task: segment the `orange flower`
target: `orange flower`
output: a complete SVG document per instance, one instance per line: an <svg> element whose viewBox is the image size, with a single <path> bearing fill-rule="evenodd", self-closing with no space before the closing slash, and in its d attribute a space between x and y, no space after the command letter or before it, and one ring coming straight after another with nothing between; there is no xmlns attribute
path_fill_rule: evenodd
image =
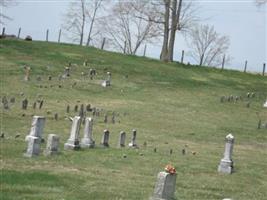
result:
<svg viewBox="0 0 267 200"><path fill-rule="evenodd" d="M165 171L171 174L176 174L176 169L171 165L166 165L165 167Z"/></svg>

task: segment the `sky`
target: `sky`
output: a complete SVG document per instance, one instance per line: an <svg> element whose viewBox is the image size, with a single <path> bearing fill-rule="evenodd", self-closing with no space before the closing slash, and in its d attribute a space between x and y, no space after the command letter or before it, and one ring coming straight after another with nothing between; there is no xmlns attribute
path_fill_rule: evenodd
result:
<svg viewBox="0 0 267 200"><path fill-rule="evenodd" d="M245 61L248 60L248 65L247 70L253 72L262 72L263 63L267 61L267 5L261 7L257 7L253 0L197 0L195 4L199 7L198 10L201 24L213 25L219 34L229 36L231 42L228 53L231 57L231 62L224 67L231 69L243 70ZM5 26L7 34L13 34L17 35L19 27L22 27L21 36L23 38L27 35L31 35L34 40L45 40L46 30L49 29L49 41L57 41L58 33L63 21L63 13L67 10L70 0L17 0L17 5L7 8L1 8L1 12L7 15L13 19L12 21L7 21ZM174 60L180 60L182 50L185 50L185 62L195 63L189 55L190 45L181 34L178 33L175 45ZM149 44L147 47L147 57L159 58L161 47L161 42L153 45ZM62 37L62 41L67 42L66 38ZM143 49L140 49L139 54L142 55Z"/></svg>

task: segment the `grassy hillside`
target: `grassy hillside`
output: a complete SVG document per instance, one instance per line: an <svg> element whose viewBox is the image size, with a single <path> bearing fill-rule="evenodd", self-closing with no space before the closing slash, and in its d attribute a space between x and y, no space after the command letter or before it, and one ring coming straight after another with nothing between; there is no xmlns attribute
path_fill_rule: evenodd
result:
<svg viewBox="0 0 267 200"><path fill-rule="evenodd" d="M259 117L267 124L267 110L261 107L267 96L267 78L259 75L245 74L241 72L175 64L167 64L156 60L133 56L128 56L74 45L8 40L0 40L0 79L1 87L0 96L15 97L16 101L9 110L4 110L1 104L1 132L5 133L5 138L1 138L1 199L10 200L45 200L130 199L148 199L152 193L157 174L167 164L173 164L177 171L176 199L222 199L226 197L236 199L267 199L267 129L257 129ZM75 105L89 104L102 110L100 117L94 118L94 137L98 145L104 129L108 128L110 132L110 149L102 149L98 146L94 149L77 151L64 151L63 146L69 136L71 124L67 117L77 115L73 109ZM60 135L60 155L52 157L41 156L31 159L23 158L23 152L26 147L25 137L29 132L33 114L46 116L44 137L52 133ZM217 167L224 151L224 138L229 132L235 136L234 157L235 172L231 175L222 175L217 173ZM137 129L137 139L140 149L116 149L120 130L126 131L128 142L133 128ZM99 85L106 75L107 70L112 73L112 86L104 89ZM62 73L69 62L73 62L70 78L59 81L58 76ZM243 96L241 101L220 103L220 96ZM27 82L23 81L24 74L23 67L24 63L31 67L31 80ZM81 75L82 72L87 73L90 68L95 68L97 73L96 79L92 80ZM44 106L42 110L32 108L33 102L39 99L44 99ZM29 101L29 107L26 111L21 109L21 102L26 96ZM110 122L113 110L117 115L115 125ZM103 123L104 113L108 113L109 120L108 124ZM255 92L255 98L246 98L248 92ZM66 113L66 106L71 105L71 113ZM54 120L54 113L59 113L59 121ZM85 59L89 60L89 66L82 66ZM181 152L184 147L187 152L185 156ZM53 76L52 81L47 80L49 75ZM83 126L79 134L83 137ZM192 155L190 151L197 151L196 155ZM39 75L43 81L36 81ZM174 154L169 154L171 148ZM250 107L245 106L250 102ZM147 146L142 146L145 141ZM152 151L157 147L157 152ZM93 113L87 113L88 117ZM20 137L15 138L19 133Z"/></svg>

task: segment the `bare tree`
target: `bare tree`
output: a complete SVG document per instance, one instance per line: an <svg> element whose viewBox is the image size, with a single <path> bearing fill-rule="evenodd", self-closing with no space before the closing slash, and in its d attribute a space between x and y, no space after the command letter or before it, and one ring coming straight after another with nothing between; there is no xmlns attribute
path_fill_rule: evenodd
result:
<svg viewBox="0 0 267 200"><path fill-rule="evenodd" d="M199 25L199 26L192 29L188 35L188 36L190 40L190 46L192 49L190 53L192 57L200 66L204 65L209 66L217 66L222 63L222 59L226 53L229 47L230 43L229 37L225 36L221 36L215 31L213 26L205 25ZM229 57L225 58L225 62L229 61Z"/></svg>
<svg viewBox="0 0 267 200"><path fill-rule="evenodd" d="M63 29L67 31L70 35L69 38L73 40L74 42L79 41L79 44L82 45L83 43L85 26L86 18L86 9L85 0L76 0L72 2L71 2L68 9L66 14L63 16L65 16L64 23L62 26Z"/></svg>
<svg viewBox="0 0 267 200"><path fill-rule="evenodd" d="M3 15L3 11L6 7L7 8L16 4L16 1L12 0L0 0L0 12L1 10L0 15L0 24L3 24L4 25L6 20L11 20L13 19L8 16L4 14Z"/></svg>
<svg viewBox="0 0 267 200"><path fill-rule="evenodd" d="M256 5L259 6L263 6L261 5L267 4L267 0L255 0Z"/></svg>
<svg viewBox="0 0 267 200"><path fill-rule="evenodd" d="M136 54L141 44L145 43L153 42L153 40L160 35L159 30L155 24L148 19L144 20L143 17L148 17L144 14L146 6L150 1L142 1L138 0L126 1L118 0L115 4L109 16L105 17L101 21L102 26L101 27L102 32L107 39L112 42L113 46L117 48L120 51L129 54ZM138 7L138 14L141 14L141 17L136 17L137 11Z"/></svg>
<svg viewBox="0 0 267 200"><path fill-rule="evenodd" d="M89 17L90 25L87 41L86 45L89 46L92 39L93 27L96 20L97 14L97 13L101 7L101 6L103 2L103 0L92 0L89 2L93 5L89 6L92 8L87 10L87 14Z"/></svg>
<svg viewBox="0 0 267 200"><path fill-rule="evenodd" d="M151 22L156 23L162 32L163 39L162 48L160 56L160 59L164 61L173 61L174 47L176 36L177 31L187 32L189 28L191 28L194 23L198 21L198 18L196 14L196 9L195 4L193 5L192 1L174 0L167 0L149 1L145 9L145 14L147 15L147 19Z"/></svg>

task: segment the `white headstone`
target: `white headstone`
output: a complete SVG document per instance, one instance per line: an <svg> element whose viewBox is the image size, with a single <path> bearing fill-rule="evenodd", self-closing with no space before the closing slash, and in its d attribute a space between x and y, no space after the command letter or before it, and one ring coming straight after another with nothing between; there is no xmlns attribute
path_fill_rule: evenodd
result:
<svg viewBox="0 0 267 200"><path fill-rule="evenodd" d="M263 105L264 108L267 108L267 99L266 101Z"/></svg>
<svg viewBox="0 0 267 200"><path fill-rule="evenodd" d="M108 130L104 130L101 142L100 146L101 145L103 147L109 147L109 131Z"/></svg>
<svg viewBox="0 0 267 200"><path fill-rule="evenodd" d="M122 132L121 130L119 138L119 142L118 147L125 147L126 134L123 130Z"/></svg>
<svg viewBox="0 0 267 200"><path fill-rule="evenodd" d="M29 135L26 136L25 140L28 141L29 137L35 137L39 138L40 142L42 139L43 130L45 123L45 117L41 116L34 116L32 122L31 129Z"/></svg>
<svg viewBox="0 0 267 200"><path fill-rule="evenodd" d="M151 196L150 200L170 200L174 199L175 188L176 184L176 174L171 174L164 171L165 172L160 172L158 175L157 180L152 197Z"/></svg>
<svg viewBox="0 0 267 200"><path fill-rule="evenodd" d="M80 116L76 116L73 118L72 129L71 127L70 137L66 143L64 145L64 149L71 149L75 150L80 148L79 139L79 132L81 124L81 118Z"/></svg>
<svg viewBox="0 0 267 200"><path fill-rule="evenodd" d="M40 152L40 139L37 137L36 137L30 136L32 137L28 137L27 142L28 142L28 146L26 152L27 153L24 153L25 158L26 157L29 157L38 156Z"/></svg>
<svg viewBox="0 0 267 200"><path fill-rule="evenodd" d="M133 130L131 142L127 145L130 147L137 148L136 140L137 132L134 128Z"/></svg>
<svg viewBox="0 0 267 200"><path fill-rule="evenodd" d="M233 171L233 163L232 158L233 150L234 140L234 136L232 134L228 134L225 139L225 146L224 157L222 158L218 167L218 172L229 174L231 174Z"/></svg>
<svg viewBox="0 0 267 200"><path fill-rule="evenodd" d="M54 155L58 154L59 142L59 137L55 134L49 134L48 137L46 149L44 153L46 155Z"/></svg>
<svg viewBox="0 0 267 200"><path fill-rule="evenodd" d="M88 117L85 121L84 136L81 141L81 147L86 148L93 148L95 146L95 142L92 137L93 123L93 119Z"/></svg>

